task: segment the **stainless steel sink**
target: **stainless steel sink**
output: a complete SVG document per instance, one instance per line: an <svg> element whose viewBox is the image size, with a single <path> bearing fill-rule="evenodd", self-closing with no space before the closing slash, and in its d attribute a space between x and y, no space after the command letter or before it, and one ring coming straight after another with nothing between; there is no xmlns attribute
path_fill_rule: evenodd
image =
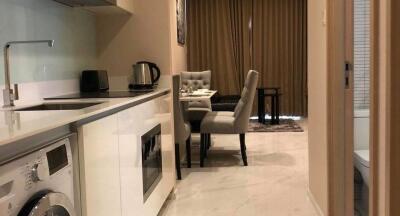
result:
<svg viewBox="0 0 400 216"><path fill-rule="evenodd" d="M77 110L101 104L101 102L97 102L95 103L47 103L35 106L18 109L14 110L17 111L36 111L63 110Z"/></svg>

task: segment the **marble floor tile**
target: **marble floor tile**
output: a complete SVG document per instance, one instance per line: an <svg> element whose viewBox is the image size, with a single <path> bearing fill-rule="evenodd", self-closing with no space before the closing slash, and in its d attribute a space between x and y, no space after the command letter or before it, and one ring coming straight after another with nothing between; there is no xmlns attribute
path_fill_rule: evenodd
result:
<svg viewBox="0 0 400 216"><path fill-rule="evenodd" d="M307 194L308 182L308 175L307 124L303 120L301 124L306 131L298 133L250 133L246 135L247 150L249 166L243 167L240 154L239 137L230 135L213 135L212 140L213 144L205 164L205 168L199 168L198 163L193 165L191 169L182 168L183 180L178 182L173 196L165 205L160 215L165 216L272 216L312 216L317 215ZM194 160L198 159L198 151L194 150Z"/></svg>

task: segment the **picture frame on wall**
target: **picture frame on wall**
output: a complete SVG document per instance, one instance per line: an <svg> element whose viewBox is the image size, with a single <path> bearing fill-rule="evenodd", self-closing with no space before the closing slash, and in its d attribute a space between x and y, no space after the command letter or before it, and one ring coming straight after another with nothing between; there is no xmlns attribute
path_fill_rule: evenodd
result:
<svg viewBox="0 0 400 216"><path fill-rule="evenodd" d="M186 0L176 0L176 4L177 22L177 36L178 44L183 45L181 46L185 45L186 41Z"/></svg>

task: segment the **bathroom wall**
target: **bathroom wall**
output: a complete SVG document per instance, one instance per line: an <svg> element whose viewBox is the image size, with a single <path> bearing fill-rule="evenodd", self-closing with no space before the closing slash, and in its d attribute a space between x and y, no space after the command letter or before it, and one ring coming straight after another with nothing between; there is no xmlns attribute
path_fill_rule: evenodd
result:
<svg viewBox="0 0 400 216"><path fill-rule="evenodd" d="M357 108L354 112L354 149L357 150L367 150L369 149L370 139L370 135L369 137L370 131L370 114L369 110L357 110Z"/></svg>
<svg viewBox="0 0 400 216"><path fill-rule="evenodd" d="M362 150L369 149L369 132L370 117L369 113L370 97L370 80L371 52L370 43L371 45L371 20L370 22L371 14L370 0L355 0L354 3L354 110L354 150Z"/></svg>
<svg viewBox="0 0 400 216"><path fill-rule="evenodd" d="M370 102L370 35L370 0L354 0L354 105L356 110L363 109L368 109Z"/></svg>
<svg viewBox="0 0 400 216"><path fill-rule="evenodd" d="M55 39L55 48L49 48L45 44L31 45L16 45L10 48L10 59L11 79L13 83L25 83L21 85L21 99L24 94L33 97L47 96L55 92L60 93L63 91L77 91L79 74L82 70L96 67L96 30L95 26L96 22L94 15L82 9L71 8L50 0L2 0L0 3L0 46L3 46L7 41L20 40L30 40L51 39ZM3 52L0 52L0 87L3 88L4 78L4 73ZM46 85L50 83L54 83L49 86ZM63 80L66 82L59 82Z"/></svg>
<svg viewBox="0 0 400 216"><path fill-rule="evenodd" d="M328 82L327 59L327 35L326 16L327 0L308 0L308 78L309 116L308 120L309 128L309 187L310 197L321 215L328 215L328 100Z"/></svg>

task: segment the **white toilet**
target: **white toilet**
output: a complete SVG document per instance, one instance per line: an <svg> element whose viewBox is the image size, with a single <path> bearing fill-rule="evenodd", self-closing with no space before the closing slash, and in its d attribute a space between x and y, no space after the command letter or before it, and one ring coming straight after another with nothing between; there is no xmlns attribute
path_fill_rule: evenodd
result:
<svg viewBox="0 0 400 216"><path fill-rule="evenodd" d="M360 110L355 110L354 115L354 149L353 159L355 168L361 173L364 182L366 186L369 186L369 166L370 168L369 161L369 142L370 144L369 135L370 126L369 128L370 121L369 116L369 109Z"/></svg>
<svg viewBox="0 0 400 216"><path fill-rule="evenodd" d="M359 172L361 173L364 183L369 187L369 166L370 168L369 161L369 150L355 150L354 153L353 157L354 165Z"/></svg>

